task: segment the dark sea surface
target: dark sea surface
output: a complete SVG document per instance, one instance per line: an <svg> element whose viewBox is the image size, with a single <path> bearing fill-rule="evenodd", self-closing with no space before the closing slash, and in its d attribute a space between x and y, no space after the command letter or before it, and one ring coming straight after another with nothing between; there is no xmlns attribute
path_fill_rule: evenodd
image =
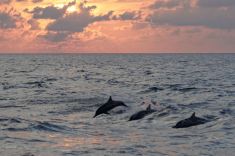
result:
<svg viewBox="0 0 235 156"><path fill-rule="evenodd" d="M0 156L102 156L121 156L163 156L167 155L174 156L209 156L234 155L235 151L235 54L145 54L116 54L64 55L0 55ZM107 101L110 95L115 100L120 100L130 107L126 108L119 107L111 111L109 115L103 115L93 118L94 114L98 107ZM197 116L211 119L210 123L182 129L171 128L179 121L190 116L195 111ZM129 118L133 113L145 109L149 103L158 111L140 120L128 122Z"/></svg>

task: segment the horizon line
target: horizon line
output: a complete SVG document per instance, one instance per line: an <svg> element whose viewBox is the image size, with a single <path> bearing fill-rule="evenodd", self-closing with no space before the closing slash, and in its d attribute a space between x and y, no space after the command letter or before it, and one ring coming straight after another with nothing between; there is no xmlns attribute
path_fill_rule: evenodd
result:
<svg viewBox="0 0 235 156"><path fill-rule="evenodd" d="M28 55L26 54L33 55L40 55L38 54L52 55L71 54L82 54L80 55L87 54L109 54L107 55L116 54L235 54L235 52L0 52L0 55Z"/></svg>

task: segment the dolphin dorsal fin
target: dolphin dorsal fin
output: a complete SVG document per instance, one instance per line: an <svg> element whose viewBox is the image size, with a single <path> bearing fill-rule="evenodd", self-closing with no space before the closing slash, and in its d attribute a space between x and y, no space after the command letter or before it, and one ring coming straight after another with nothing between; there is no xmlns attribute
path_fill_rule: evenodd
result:
<svg viewBox="0 0 235 156"><path fill-rule="evenodd" d="M148 111L152 110L151 109L151 106L150 103L146 109Z"/></svg>
<svg viewBox="0 0 235 156"><path fill-rule="evenodd" d="M110 96L108 101L111 102L112 101L112 97Z"/></svg>
<svg viewBox="0 0 235 156"><path fill-rule="evenodd" d="M195 118L195 111L191 116L190 118Z"/></svg>

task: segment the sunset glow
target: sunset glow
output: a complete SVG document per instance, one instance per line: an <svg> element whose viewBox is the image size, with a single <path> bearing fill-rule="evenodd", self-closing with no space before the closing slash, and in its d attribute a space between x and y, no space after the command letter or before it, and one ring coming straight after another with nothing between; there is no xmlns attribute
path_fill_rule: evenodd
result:
<svg viewBox="0 0 235 156"><path fill-rule="evenodd" d="M67 12L72 13L77 11L77 10L76 6L71 6L67 8Z"/></svg>
<svg viewBox="0 0 235 156"><path fill-rule="evenodd" d="M235 48L235 4L233 0L224 1L212 0L109 0L92 0L88 1L58 0L0 0L0 53L32 53L36 52L43 53L49 53L63 52L68 53L75 52L79 53L88 52L116 52L120 53L141 52L203 52L234 52Z"/></svg>

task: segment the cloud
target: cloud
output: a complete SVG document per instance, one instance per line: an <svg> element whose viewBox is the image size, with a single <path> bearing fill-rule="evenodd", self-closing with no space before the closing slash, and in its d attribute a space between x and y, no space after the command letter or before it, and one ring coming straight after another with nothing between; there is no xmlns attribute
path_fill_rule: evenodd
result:
<svg viewBox="0 0 235 156"><path fill-rule="evenodd" d="M138 30L142 29L147 28L149 27L149 23L147 22L143 22L137 21L132 23L132 27L134 30Z"/></svg>
<svg viewBox="0 0 235 156"><path fill-rule="evenodd" d="M156 1L151 5L149 7L150 9L154 9L167 8L169 9L174 8L178 6L179 6L181 0L167 0L169 1L162 0L158 0Z"/></svg>
<svg viewBox="0 0 235 156"><path fill-rule="evenodd" d="M60 42L66 40L71 33L67 32L47 32L47 34L38 36L39 37L40 37L52 42Z"/></svg>
<svg viewBox="0 0 235 156"><path fill-rule="evenodd" d="M108 14L96 16L91 13L92 10L96 8L95 6L91 6L87 7L82 3L79 5L80 11L79 13L75 12L67 15L63 17L59 18L47 26L47 30L54 31L60 31L77 32L81 32L90 24L99 21L109 20L112 14L112 12L106 13Z"/></svg>
<svg viewBox="0 0 235 156"><path fill-rule="evenodd" d="M192 7L190 3L189 5L183 5L183 7L178 7L173 10L154 10L154 13L150 15L147 19L152 25L160 26L160 25L181 26L201 26L209 28L222 29L235 29L235 8L230 8L224 9L218 8L198 7Z"/></svg>
<svg viewBox="0 0 235 156"><path fill-rule="evenodd" d="M121 14L117 15L112 18L114 20L136 20L141 19L141 12L140 11L138 12L134 11L130 12L128 11L126 12L125 12Z"/></svg>
<svg viewBox="0 0 235 156"><path fill-rule="evenodd" d="M39 23L38 21L34 19L31 19L26 22L31 26L31 30L40 30Z"/></svg>
<svg viewBox="0 0 235 156"><path fill-rule="evenodd" d="M71 2L66 5L62 8L58 8L52 5L53 6L48 6L44 8L40 7L36 7L31 11L30 11L26 9L25 12L33 14L33 18L38 19L57 19L63 16L65 13L68 7L69 7L76 4L76 1L72 2Z"/></svg>
<svg viewBox="0 0 235 156"><path fill-rule="evenodd" d="M16 24L18 19L20 18L20 15L14 13L14 10L11 10L7 12L2 11L2 13L0 10L0 28L5 29L16 28L17 26Z"/></svg>
<svg viewBox="0 0 235 156"><path fill-rule="evenodd" d="M134 11L132 12L124 12L118 15L113 15L113 11L109 11L109 12L102 15L94 15L92 10L96 9L96 6L88 6L84 5L87 3L80 3L78 7L79 7L79 12L75 12L67 14L65 14L47 25L46 29L49 33L43 38L49 41L58 42L60 42L66 39L67 39L68 36L73 34L74 33L79 33L84 32L85 28L86 28L91 24L95 23L96 22L106 21L117 20L137 20L141 18L141 12Z"/></svg>
<svg viewBox="0 0 235 156"><path fill-rule="evenodd" d="M3 4L7 4L11 3L12 0L0 0L0 5Z"/></svg>
<svg viewBox="0 0 235 156"><path fill-rule="evenodd" d="M75 33L83 32L86 27L91 24L95 22L100 21L110 20L112 15L112 11L109 12L103 15L100 15L96 16L92 14L92 10L96 8L96 6L85 6L85 3L80 3L79 8L79 10L81 11L68 14L65 14L61 16L57 19L47 25L46 30L48 31L47 34L38 36L39 37L51 42L61 42L69 38L69 36L70 36Z"/></svg>
<svg viewBox="0 0 235 156"><path fill-rule="evenodd" d="M183 8L190 8L194 6L197 0L156 0L154 3L149 6L149 9L154 9L152 10L159 9L168 9Z"/></svg>
<svg viewBox="0 0 235 156"><path fill-rule="evenodd" d="M198 0L197 5L200 7L229 7L233 6L234 8L235 4L235 0Z"/></svg>
<svg viewBox="0 0 235 156"><path fill-rule="evenodd" d="M16 0L16 2L26 2L28 0Z"/></svg>
<svg viewBox="0 0 235 156"><path fill-rule="evenodd" d="M38 3L44 1L42 0L32 0L33 3Z"/></svg>
<svg viewBox="0 0 235 156"><path fill-rule="evenodd" d="M116 2L125 2L130 3L139 2L143 2L143 0L116 0Z"/></svg>

